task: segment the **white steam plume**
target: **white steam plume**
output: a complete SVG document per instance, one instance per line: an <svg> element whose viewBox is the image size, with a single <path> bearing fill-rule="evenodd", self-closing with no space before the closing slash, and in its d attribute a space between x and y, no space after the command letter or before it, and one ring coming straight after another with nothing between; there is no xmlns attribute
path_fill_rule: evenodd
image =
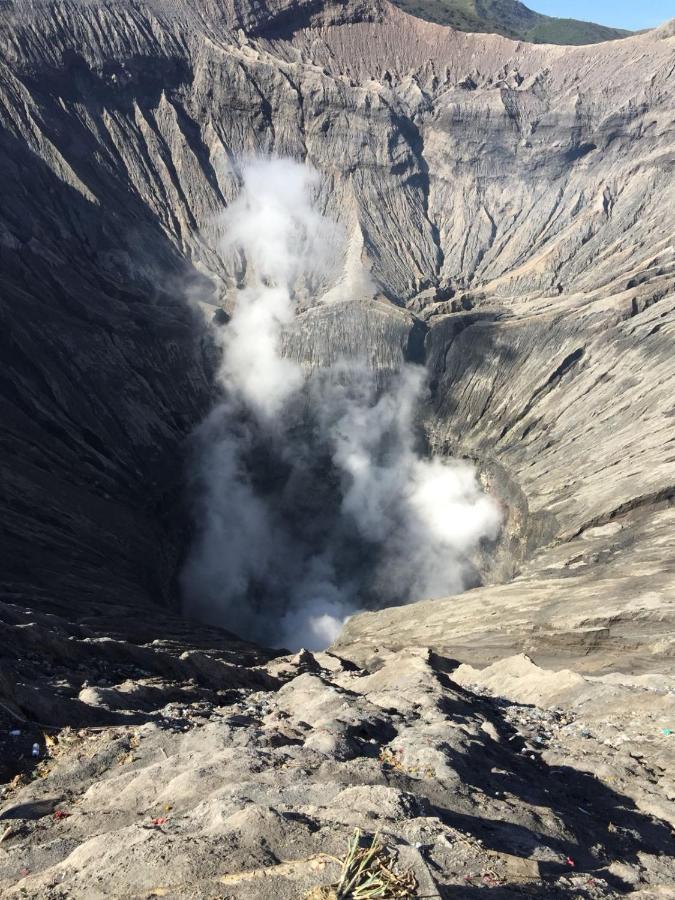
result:
<svg viewBox="0 0 675 900"><path fill-rule="evenodd" d="M224 333L221 378L227 389L237 393L254 414L268 418L276 417L287 399L301 387L303 379L300 367L280 354L279 345L281 330L292 321L295 313L294 291L318 291L342 254L340 230L313 208L309 194L318 181L316 173L289 160L257 160L242 168L242 192L223 217L228 236L226 248L239 255L251 286L240 292L233 317Z"/></svg>
<svg viewBox="0 0 675 900"><path fill-rule="evenodd" d="M288 160L256 161L243 168L241 194L225 213L229 252L235 254L248 285L239 292L231 320L222 332L223 359L220 373L225 399L200 428L197 438L197 536L182 577L187 606L192 613L244 636L275 646L321 648L333 641L345 619L357 609L404 603L459 592L476 578L471 559L482 541L496 539L501 521L496 504L481 491L472 467L421 455L414 417L426 391L424 369L406 364L383 385L361 360L348 360L305 377L299 365L280 355L281 335L293 319L298 298L342 297L355 275L344 276L345 244L341 229L318 214L310 200L319 180L310 169Z"/></svg>

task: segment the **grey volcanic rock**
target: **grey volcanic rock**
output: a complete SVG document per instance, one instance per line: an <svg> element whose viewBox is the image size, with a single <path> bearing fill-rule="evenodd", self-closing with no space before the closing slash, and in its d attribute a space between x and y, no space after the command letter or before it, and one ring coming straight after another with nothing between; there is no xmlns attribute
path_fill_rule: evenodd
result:
<svg viewBox="0 0 675 900"><path fill-rule="evenodd" d="M413 620L401 608L351 619L337 645L353 659L367 660L370 647L403 647L420 638L441 652L469 660L490 662L513 651L525 651L548 665L561 658L588 671L611 667L641 671L672 671L675 646L675 568L666 547L673 527L674 460L668 448L673 440L672 398L675 387L671 365L675 301L672 292L640 311L631 288L613 298L550 300L539 310L494 320L469 313L433 320L427 342L430 365L438 377L429 429L437 450L498 463L493 482L499 494L502 467L524 492L512 513L528 552L545 545L524 564L513 582L418 606ZM501 491L508 509L514 505Z"/></svg>
<svg viewBox="0 0 675 900"><path fill-rule="evenodd" d="M41 765L41 779L11 791L0 808L0 829L10 829L0 848L0 888L5 896L92 898L176 897L296 898L338 879L340 858L354 828L380 833L402 869L413 871L419 897L463 897L491 885L502 896L617 898L633 883L649 896L667 896L674 872L670 826L652 815L675 819L663 792L670 792L668 740L655 726L673 711L673 698L646 680L590 681L570 673L543 673L525 659L508 660L499 672L487 672L477 695L449 679L452 662L415 647L399 654L383 654L378 671L359 670L328 654L304 654L271 664L275 675L283 669L286 684L277 692L250 692L228 708L186 703L172 729L152 724L90 732L64 732ZM498 678L514 698L508 702L492 699L489 686ZM480 680L480 674L463 666L456 674L463 682ZM548 707L549 698L566 703L567 711Z"/></svg>
<svg viewBox="0 0 675 900"><path fill-rule="evenodd" d="M654 256L657 244L644 244L643 234L667 235L669 174L672 39L663 31L591 48L539 47L490 36L467 35L414 19L385 3L276 3L256 19L246 3L222 10L207 3L139 6L69 3L46 7L35 1L3 12L3 44L6 61L7 127L47 159L53 170L84 197L114 204L122 216L130 212L112 192L119 185L160 225L174 245L227 284L224 261L218 258L214 217L234 191L230 160L243 153L272 152L303 157L325 172L324 205L348 226L385 290L400 302L427 285L484 286L499 294L596 287ZM598 247L612 247L598 260ZM612 81L611 99L602 87ZM62 14L42 15L47 7Z"/></svg>
<svg viewBox="0 0 675 900"><path fill-rule="evenodd" d="M673 562L675 254L673 250L674 26L594 48L535 46L490 35L464 34L417 20L381 0L271 2L27 0L0 5L0 341L2 346L0 473L0 744L8 786L0 814L0 890L37 896L132 896L160 889L176 896L292 896L335 879L334 863L354 826L383 833L426 896L466 896L489 883L509 897L524 884L538 896L617 897L630 885L638 896L666 896L674 877L668 845L670 742L675 581ZM377 297L303 309L284 337L286 352L312 369L356 351L383 373L409 360L427 364L431 396L421 414L432 452L471 458L504 509L504 532L483 586L465 595L354 616L338 641L339 653L280 660L221 631L180 619L176 577L190 538L183 484L190 433L214 403L215 352L208 323L247 276L222 249L222 211L238 191L236 161L254 153L303 158L319 171L318 206L347 232L345 267L369 272ZM44 779L30 780L32 743L39 743ZM35 818L55 801L73 816Z"/></svg>
<svg viewBox="0 0 675 900"><path fill-rule="evenodd" d="M394 307L383 298L375 300L349 300L314 307L297 316L292 326L284 332L282 347L284 354L298 361L308 370L330 366L345 359L361 359L375 371L397 371L404 362L424 363L425 357L424 344L427 332L426 324L408 312Z"/></svg>

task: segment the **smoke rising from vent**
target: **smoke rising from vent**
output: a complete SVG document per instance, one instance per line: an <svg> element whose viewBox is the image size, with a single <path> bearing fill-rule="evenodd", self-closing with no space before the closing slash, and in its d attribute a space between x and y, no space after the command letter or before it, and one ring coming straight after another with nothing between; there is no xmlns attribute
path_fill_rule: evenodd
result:
<svg viewBox="0 0 675 900"><path fill-rule="evenodd" d="M221 379L228 393L237 395L256 417L270 420L279 415L285 401L302 386L303 379L301 368L281 355L279 349L281 330L294 318L297 295L318 295L329 281L339 275L342 261L344 237L340 229L316 211L310 201L310 191L319 181L315 172L290 160L254 161L242 169L242 192L223 217L227 238L225 249L239 257L239 269L245 274L251 286L239 292L235 313L224 335Z"/></svg>
<svg viewBox="0 0 675 900"><path fill-rule="evenodd" d="M257 160L241 169L242 190L225 214L227 245L242 281L230 322L219 332L223 351L220 373L224 399L203 424L196 437L196 539L182 576L186 608L194 615L270 646L323 648L335 638L344 620L355 611L457 593L477 580L471 558L483 539L495 539L501 521L496 503L481 491L472 466L425 457L414 419L426 393L424 368L408 364L382 378L359 359L345 359L328 368L308 372L281 353L281 337L294 318L298 303L350 300L350 292L368 281L349 258L348 243L342 229L319 214L311 201L319 179L309 168L287 160Z"/></svg>

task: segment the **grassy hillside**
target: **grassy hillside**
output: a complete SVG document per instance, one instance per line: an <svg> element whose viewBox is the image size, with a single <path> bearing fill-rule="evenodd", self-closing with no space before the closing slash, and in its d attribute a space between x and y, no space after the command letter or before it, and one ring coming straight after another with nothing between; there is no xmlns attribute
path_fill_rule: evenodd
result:
<svg viewBox="0 0 675 900"><path fill-rule="evenodd" d="M616 39L627 36L631 32L579 20L554 18L534 12L516 0L393 0L399 7L416 16L430 21L451 26L463 31L498 33L507 37L537 43L572 44L587 44Z"/></svg>

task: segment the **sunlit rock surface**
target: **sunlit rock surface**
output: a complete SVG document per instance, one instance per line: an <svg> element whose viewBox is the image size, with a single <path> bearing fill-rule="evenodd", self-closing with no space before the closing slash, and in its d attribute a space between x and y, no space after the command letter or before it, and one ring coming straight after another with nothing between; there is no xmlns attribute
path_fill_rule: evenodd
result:
<svg viewBox="0 0 675 900"><path fill-rule="evenodd" d="M428 364L431 396L421 415L432 450L470 458L504 507L505 535L485 585L468 594L355 617L338 640L338 653L373 673L411 647L431 647L445 660L440 675L424 669L420 693L449 691L413 744L427 746L453 726L477 733L482 706L444 681L458 661L479 667L525 651L537 665L603 677L607 672L656 673L656 697L668 697L673 658L674 322L673 183L675 40L673 26L592 48L535 46L490 35L464 34L417 20L384 2L119 2L25 2L0 5L0 350L0 517L0 710L6 778L29 760L34 740L45 754L44 726L103 724L123 729L92 748L90 774L44 784L75 802L127 752L127 727L149 728L151 753L124 760L143 770L186 752L186 770L199 763L171 732L178 709L225 711L233 701L258 712L306 700L303 683L275 696L278 675L260 669L271 654L179 617L178 575L190 537L183 481L191 431L213 404L216 356L207 323L246 278L221 250L222 212L238 189L234 161L251 154L280 154L306 160L320 172L319 207L347 231L346 269L368 271L375 299L304 310L285 338L287 352L311 368L356 350L382 371L409 360ZM589 833L568 818L566 788L547 799L517 793L535 779L516 762L514 743L491 767L512 772L506 789L480 775L480 791L509 790L517 799L503 812L513 832L484 833L476 821L495 817L492 799L439 815L434 854L446 826L481 839L489 849L563 865L575 840L593 850L579 868L597 870L596 834L614 826L597 897L672 883L661 824L638 816L667 815L648 784L657 776L627 760L620 772L596 766L593 798ZM279 828L279 844L245 846L231 867L262 871L293 854L339 853L354 823L375 830L386 807L394 820L413 819L425 796L418 762L391 786L397 729L418 728L415 706L377 717L373 771L357 778L404 794L361 796L340 801L340 830L329 831L324 780L350 790L356 776L337 774L359 721L375 721L353 680L378 676L344 674L336 689L314 674L311 688L351 707L350 720L279 764L306 768L320 787L299 786L251 813L250 833ZM132 830L144 847L122 891L161 886L137 881L158 834L131 822L131 810L163 815L156 784L166 782L160 768L130 790L121 813L113 792L100 801L120 835L111 845L100 818L44 850L40 835L13 833L1 842L2 890L19 889L28 868L34 896L50 896L65 870L75 896L93 896L90 863L109 847L101 895ZM673 713L632 688L608 707L608 717L662 773L671 765L661 754ZM238 799L189 826L229 837L215 850L231 852L246 779L236 764L223 778ZM437 747L444 777L471 794L470 775L488 737L476 748ZM465 874L503 870L488 858L462 859L440 858L439 891L466 891ZM250 722L240 738L209 731L209 754L251 745L253 782L271 762ZM223 876L209 849L200 865L211 867L193 896L213 896L210 872ZM565 827L526 817L523 801L551 809ZM166 874L178 897L195 874L187 863ZM622 710L640 696L645 714L629 735ZM427 846L422 832L400 830L393 843ZM14 798L15 784L1 808L32 799L34 784ZM304 747L308 736L291 731L278 745ZM618 821L614 809L639 802L643 811ZM413 858L420 884L435 867ZM512 703L562 701L514 693ZM554 889L578 897L581 885L571 881ZM213 787L208 778L194 789L199 803ZM254 878L251 896L268 896ZM535 890L554 897L545 878Z"/></svg>

